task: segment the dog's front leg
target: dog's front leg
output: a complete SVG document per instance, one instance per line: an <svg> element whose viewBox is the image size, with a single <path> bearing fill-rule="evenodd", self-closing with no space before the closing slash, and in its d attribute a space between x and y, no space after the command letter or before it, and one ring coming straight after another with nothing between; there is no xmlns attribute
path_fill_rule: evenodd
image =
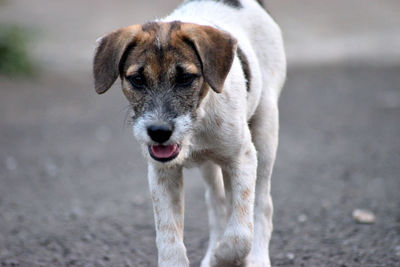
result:
<svg viewBox="0 0 400 267"><path fill-rule="evenodd" d="M186 250L183 241L184 207L184 198L183 183L182 168L178 167L174 168L159 168L150 164L148 169L149 177L149 185L152 198L156 232L156 241L158 252L158 263L160 267L185 267L190 265L186 254Z"/></svg>
<svg viewBox="0 0 400 267"><path fill-rule="evenodd" d="M226 190L231 192L232 197L231 201L232 208L229 220L222 238L214 250L214 254L211 260L211 266L245 266L245 259L252 247L253 233L253 211L256 175L257 163L256 151L253 142L249 141L243 145L239 154L229 162L223 165L223 170L224 180L228 180L231 182L227 186Z"/></svg>

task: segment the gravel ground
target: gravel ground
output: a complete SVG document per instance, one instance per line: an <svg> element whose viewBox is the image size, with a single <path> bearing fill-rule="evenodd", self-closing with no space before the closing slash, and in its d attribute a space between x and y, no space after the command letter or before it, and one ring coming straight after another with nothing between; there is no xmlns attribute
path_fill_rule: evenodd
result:
<svg viewBox="0 0 400 267"><path fill-rule="evenodd" d="M172 2L154 1L159 7L141 5L135 12L138 16L129 16L129 10L103 2L96 11L90 12L95 1L54 3L47 0L37 0L43 6L27 9L29 1L15 0L0 11L0 21L14 21L40 29L48 35L37 41L33 52L42 64L41 74L33 79L0 77L0 265L9 266L156 266L155 236L150 198L147 189L145 165L126 121L127 104L117 86L102 96L95 95L89 71L92 42L96 37L116 27L161 15L174 7ZM387 1L378 8L378 15L387 19L374 21L362 36L370 32L371 43L360 50L351 47L344 53L336 52L336 58L307 55L296 56L296 52L309 45L309 39L296 38L296 28L315 40L326 38L313 35L321 25L329 28L334 16L306 16L304 7L271 1L270 7L287 34L289 62L288 80L281 99L281 124L280 145L273 180L274 218L275 226L271 244L271 258L273 266L400 266L400 60L394 49L398 27L387 27L399 19L390 15L400 8L396 1ZM207 222L202 182L196 170L186 171L186 212L185 241L192 266L198 266L207 245ZM330 37L340 48L353 32L362 32L362 22L367 20L371 6L367 6L357 22L341 31L339 25ZM351 217L354 209L366 209L375 213L375 224L359 224ZM324 7L321 2L306 0L310 10L338 10L341 0ZM322 42L318 42L314 51L331 51ZM306 18L295 25L296 11ZM76 44L64 43L76 35ZM350 15L347 9L337 16L345 17ZM379 49L386 43L392 44L386 49ZM57 28L65 31L65 36L57 32ZM351 6L358 1L348 1Z"/></svg>

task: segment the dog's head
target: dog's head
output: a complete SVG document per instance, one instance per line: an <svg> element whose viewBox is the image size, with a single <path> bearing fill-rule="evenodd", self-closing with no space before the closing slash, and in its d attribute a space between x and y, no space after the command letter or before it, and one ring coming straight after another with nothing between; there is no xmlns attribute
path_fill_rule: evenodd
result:
<svg viewBox="0 0 400 267"><path fill-rule="evenodd" d="M191 133L199 117L202 101L209 92L210 87L216 94L221 92L227 75L231 67L236 49L236 41L232 36L225 32L212 27L174 21L169 23L155 22L142 25L135 25L117 30L100 39L95 55L93 68L96 92L101 94L107 91L119 76L121 80L123 92L130 103L132 108L133 130L135 136L142 145L146 155L159 162L181 162L185 157Z"/></svg>

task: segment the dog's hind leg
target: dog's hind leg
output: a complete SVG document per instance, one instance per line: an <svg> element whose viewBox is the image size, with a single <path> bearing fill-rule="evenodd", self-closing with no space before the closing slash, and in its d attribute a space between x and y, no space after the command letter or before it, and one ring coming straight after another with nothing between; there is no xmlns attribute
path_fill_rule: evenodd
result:
<svg viewBox="0 0 400 267"><path fill-rule="evenodd" d="M214 163L209 161L204 164L200 168L204 179L205 185L205 198L208 212L209 230L210 228L209 241L208 248L206 254L201 263L201 267L206 267L210 266L210 258L212 254L212 251L220 237L222 236L225 227L226 221L226 213L225 198L224 185L222 177L222 173L220 167Z"/></svg>
<svg viewBox="0 0 400 267"><path fill-rule="evenodd" d="M275 160L278 143L278 138L279 124L277 103L267 101L263 98L256 112L250 122L250 128L252 135L252 139L257 151L258 162L255 199L254 216L254 236L252 249L248 257L248 265L254 267L261 267L270 266L269 251L269 243L273 227L272 222L273 206L270 191L271 179L272 171Z"/></svg>

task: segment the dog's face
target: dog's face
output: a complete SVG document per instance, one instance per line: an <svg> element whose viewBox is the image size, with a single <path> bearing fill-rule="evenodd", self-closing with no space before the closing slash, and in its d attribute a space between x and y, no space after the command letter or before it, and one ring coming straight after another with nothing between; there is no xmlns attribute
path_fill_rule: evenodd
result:
<svg viewBox="0 0 400 267"><path fill-rule="evenodd" d="M141 25L135 25L115 31L102 38L96 51L94 62L94 68L95 86L98 93L103 93L109 89L119 75L121 79L123 92L131 105L134 135L141 144L146 156L158 162L168 163L181 162L185 158L192 131L199 117L202 101L211 87L217 93L221 92L224 82L232 64L236 48L236 40L226 33L211 27L179 22L161 23L154 22Z"/></svg>

